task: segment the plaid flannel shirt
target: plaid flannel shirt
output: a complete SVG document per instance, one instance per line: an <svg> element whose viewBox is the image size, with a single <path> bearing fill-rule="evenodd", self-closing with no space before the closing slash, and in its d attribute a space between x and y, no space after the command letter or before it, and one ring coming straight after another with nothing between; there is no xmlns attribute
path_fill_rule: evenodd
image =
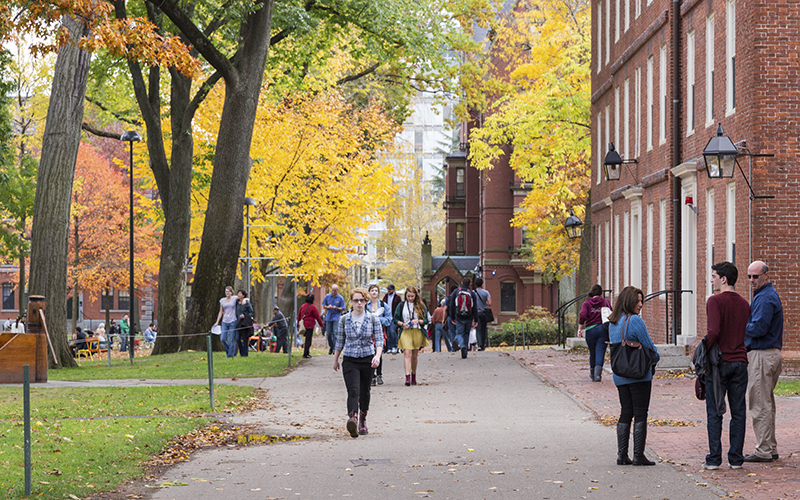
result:
<svg viewBox="0 0 800 500"><path fill-rule="evenodd" d="M383 347L383 331L379 318L375 315L369 312L365 312L364 319L359 330L356 332L355 325L351 318L352 313L348 313L342 316L338 324L335 345L335 351L342 351L344 356L356 358L375 355L377 346Z"/></svg>

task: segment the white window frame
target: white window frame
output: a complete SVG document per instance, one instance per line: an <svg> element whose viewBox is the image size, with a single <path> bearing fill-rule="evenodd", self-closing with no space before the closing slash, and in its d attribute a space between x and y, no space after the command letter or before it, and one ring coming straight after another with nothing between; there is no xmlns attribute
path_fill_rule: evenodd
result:
<svg viewBox="0 0 800 500"><path fill-rule="evenodd" d="M597 61L596 72L600 73L603 63L603 46L602 39L603 41L602 8L602 2L598 2L597 15L597 31L598 35L597 38Z"/></svg>
<svg viewBox="0 0 800 500"><path fill-rule="evenodd" d="M736 5L735 0L728 0L726 4L726 116L732 115L735 111L735 69L736 47Z"/></svg>
<svg viewBox="0 0 800 500"><path fill-rule="evenodd" d="M641 0L634 0L635 2L635 19L639 18L642 12Z"/></svg>
<svg viewBox="0 0 800 500"><path fill-rule="evenodd" d="M610 64L610 51L611 41L610 35L611 25L610 21L611 15L611 0L606 0L606 20L605 27L606 31L605 48L605 63L606 65Z"/></svg>
<svg viewBox="0 0 800 500"><path fill-rule="evenodd" d="M652 54L647 61L646 86L646 139L647 151L653 150L653 124L654 102L654 60Z"/></svg>
<svg viewBox="0 0 800 500"><path fill-rule="evenodd" d="M716 259L714 254L715 234L715 196L713 188L706 188L706 213L706 268L706 300L714 294L713 286L711 284L711 267L715 262Z"/></svg>
<svg viewBox="0 0 800 500"><path fill-rule="evenodd" d="M666 44L663 44L660 49L659 70L659 144L663 144L666 143L666 127L667 105L667 48Z"/></svg>
<svg viewBox="0 0 800 500"><path fill-rule="evenodd" d="M636 199L631 202L631 232L630 236L631 246L631 268L630 272L631 278L630 284L637 288L642 288L642 268L641 264L642 250L642 228L641 205L641 199Z"/></svg>
<svg viewBox="0 0 800 500"><path fill-rule="evenodd" d="M715 46L714 39L715 35L714 24L715 19L713 11L706 17L706 45L705 49L706 61L706 70L705 74L706 86L706 101L705 126L708 127L714 124L714 70L715 63L714 46Z"/></svg>
<svg viewBox="0 0 800 500"><path fill-rule="evenodd" d="M597 275L596 279L596 283L603 283L602 278L602 241L603 243L602 234L602 224L598 224L596 227L597 234L596 249Z"/></svg>
<svg viewBox="0 0 800 500"><path fill-rule="evenodd" d="M726 186L726 260L735 264L736 220L736 187L735 182L729 182Z"/></svg>
<svg viewBox="0 0 800 500"><path fill-rule="evenodd" d="M620 19L621 21L620 10L620 0L615 0L615 31L614 38L615 42L618 42L620 37L620 30L621 26Z"/></svg>
<svg viewBox="0 0 800 500"><path fill-rule="evenodd" d="M630 158L630 83L630 79L626 78L624 82L623 101L623 111L624 121L623 126L624 142L624 146L623 150L624 154L624 158Z"/></svg>
<svg viewBox="0 0 800 500"><path fill-rule="evenodd" d="M630 0L625 0L625 6L624 27L624 31L627 32L630 27Z"/></svg>
<svg viewBox="0 0 800 500"><path fill-rule="evenodd" d="M599 184L601 183L603 176L603 162L604 158L603 153L602 121L602 111L598 111L597 118L597 153L596 157L597 179L596 183Z"/></svg>
<svg viewBox="0 0 800 500"><path fill-rule="evenodd" d="M620 150L620 98L620 89L618 85L615 89L615 108L614 112L615 116L614 123L614 144L618 151Z"/></svg>
<svg viewBox="0 0 800 500"><path fill-rule="evenodd" d="M667 201L661 199L659 209L659 246L658 257L659 277L659 290L663 290L666 289L666 246L667 232L666 228L667 224ZM661 295L660 300L665 301L666 299L665 295Z"/></svg>
<svg viewBox="0 0 800 500"><path fill-rule="evenodd" d="M631 262L630 225L630 214L628 210L623 213L623 264L624 286L631 285L631 278L630 274Z"/></svg>
<svg viewBox="0 0 800 500"><path fill-rule="evenodd" d="M608 142L610 142L611 135L610 124L610 106L606 104L605 111L604 122L606 143L603 147L607 147Z"/></svg>
<svg viewBox="0 0 800 500"><path fill-rule="evenodd" d="M641 154L641 123L642 119L641 115L642 101L642 88L641 90L642 82L642 68L638 66L635 70L634 109L634 154L637 159Z"/></svg>
<svg viewBox="0 0 800 500"><path fill-rule="evenodd" d="M619 267L620 247L619 241L620 231L620 218L619 214L614 214L614 242L613 249L614 253L613 264L614 272L613 270L614 282L614 295L618 296L620 292L620 271Z"/></svg>
<svg viewBox="0 0 800 500"><path fill-rule="evenodd" d="M646 243L647 247L646 249L647 253L647 283L645 293L648 294L653 292L653 224L654 220L653 217L653 203L647 203L647 219L646 223L647 227Z"/></svg>
<svg viewBox="0 0 800 500"><path fill-rule="evenodd" d="M686 83L686 137L690 136L694 133L695 127L694 121L695 109L694 89L696 84L695 77L695 58L696 54L695 49L695 31L691 29L687 35L687 63L686 70L687 74Z"/></svg>
<svg viewBox="0 0 800 500"><path fill-rule="evenodd" d="M611 283L610 277L611 275L611 268L610 264L611 258L611 230L610 221L606 221L604 225L605 225L605 232L606 236L605 243L605 277L606 279L605 286L609 286ZM618 293L615 289L613 293Z"/></svg>

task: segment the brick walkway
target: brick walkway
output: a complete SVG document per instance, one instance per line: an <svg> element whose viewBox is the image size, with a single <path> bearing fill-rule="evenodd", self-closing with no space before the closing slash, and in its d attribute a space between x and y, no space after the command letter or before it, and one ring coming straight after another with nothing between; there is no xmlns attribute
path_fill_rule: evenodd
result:
<svg viewBox="0 0 800 500"><path fill-rule="evenodd" d="M776 429L780 458L777 462L765 464L746 463L742 470L731 470L727 466L729 412L725 417L723 424L723 467L717 471L706 471L700 468L707 452L707 440L705 416L705 402L697 400L694 395L694 378L676 377L657 372L654 382L649 414L651 423L648 429L647 445L664 461L670 462L714 485L732 497L751 499L800 499L800 476L797 471L800 461L800 401L785 397L776 398L777 414ZM604 374L602 383L592 383L589 377L588 355L549 349L508 351L511 356L558 388L568 393L592 411L607 425L615 425L619 410L617 392L610 374ZM752 453L755 443L748 414L744 453Z"/></svg>

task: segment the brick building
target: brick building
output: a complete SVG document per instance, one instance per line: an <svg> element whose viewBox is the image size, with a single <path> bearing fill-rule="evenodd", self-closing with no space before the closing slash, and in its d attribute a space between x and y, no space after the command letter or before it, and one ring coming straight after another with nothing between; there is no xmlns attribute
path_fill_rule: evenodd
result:
<svg viewBox="0 0 800 500"><path fill-rule="evenodd" d="M520 253L524 240L523 229L510 226L510 220L528 192L509 165L506 156L491 171L491 178L470 165L467 151L459 151L446 157L446 180L444 208L446 212L445 239L445 256L432 256L430 242L422 243L423 296L432 307L434 299L447 296L452 286L459 286L463 277L484 277L484 287L491 295L496 325L523 314L527 309L538 306L553 311L557 308L557 282L545 283L541 272L527 269L527 262ZM465 141L471 124L463 124L462 129L462 145Z"/></svg>
<svg viewBox="0 0 800 500"><path fill-rule="evenodd" d="M679 344L690 344L706 333L705 301L711 295L710 264L725 260L736 263L741 275L735 289L749 300L751 292L745 276L750 260L766 260L784 307L784 349L798 350L800 342L797 332L800 266L797 233L800 180L797 123L800 118L800 94L796 90L799 56L794 49L800 41L800 3L786 1L712 0L592 0L592 152L591 227L583 232L592 247L591 278L617 294L626 284L641 287L647 295L662 290L688 289L677 306L663 295L648 302L642 314L657 343L673 342L673 325ZM719 126L739 148L739 164L732 178L710 179L701 153ZM611 142L629 163L621 166L621 180L606 180L602 166ZM775 197L752 199L747 179L756 195ZM752 156L772 153L774 157Z"/></svg>

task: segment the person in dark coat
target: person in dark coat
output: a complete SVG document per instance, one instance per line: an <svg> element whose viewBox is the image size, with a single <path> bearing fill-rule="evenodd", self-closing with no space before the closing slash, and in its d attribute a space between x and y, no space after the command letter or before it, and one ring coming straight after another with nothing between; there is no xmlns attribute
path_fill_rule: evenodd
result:
<svg viewBox="0 0 800 500"><path fill-rule="evenodd" d="M276 304L273 309L274 315L272 319L267 325L273 327L273 331L276 337L276 344L275 353L280 353L282 348L284 353L288 353L288 348L287 344L288 336L288 325L285 317Z"/></svg>

